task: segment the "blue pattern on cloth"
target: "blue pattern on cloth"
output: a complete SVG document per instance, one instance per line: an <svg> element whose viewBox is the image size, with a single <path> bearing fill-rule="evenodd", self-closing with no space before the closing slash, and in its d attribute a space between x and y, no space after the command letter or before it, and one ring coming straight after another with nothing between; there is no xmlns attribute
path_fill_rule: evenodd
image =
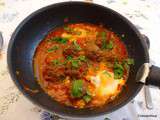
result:
<svg viewBox="0 0 160 120"><path fill-rule="evenodd" d="M48 112L44 111L40 114L40 119L43 120L54 120L53 117L53 115Z"/></svg>

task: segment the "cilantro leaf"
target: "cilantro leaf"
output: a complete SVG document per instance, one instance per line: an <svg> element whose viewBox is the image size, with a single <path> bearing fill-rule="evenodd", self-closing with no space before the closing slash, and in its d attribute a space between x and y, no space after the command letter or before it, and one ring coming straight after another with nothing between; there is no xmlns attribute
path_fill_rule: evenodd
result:
<svg viewBox="0 0 160 120"><path fill-rule="evenodd" d="M65 44L68 40L67 38L57 37L52 37L54 38L49 38L51 39L47 40L51 42L54 41Z"/></svg>
<svg viewBox="0 0 160 120"><path fill-rule="evenodd" d="M83 100L87 103L91 101L91 99L92 99L90 95L85 95L84 97L83 95Z"/></svg>
<svg viewBox="0 0 160 120"><path fill-rule="evenodd" d="M52 59L52 63L55 65L59 65L60 63L61 62L57 59L53 60Z"/></svg>
<svg viewBox="0 0 160 120"><path fill-rule="evenodd" d="M86 57L82 55L81 55L77 58L81 61L86 61Z"/></svg>
<svg viewBox="0 0 160 120"><path fill-rule="evenodd" d="M124 69L122 65L117 62L115 62L114 65L114 77L115 79L119 79L123 77Z"/></svg>
<svg viewBox="0 0 160 120"><path fill-rule="evenodd" d="M79 67L79 61L77 60L73 60L71 61L72 67L77 68Z"/></svg>
<svg viewBox="0 0 160 120"><path fill-rule="evenodd" d="M76 40L74 40L73 43L75 46L77 50L81 50L82 49L78 43L77 44Z"/></svg>
<svg viewBox="0 0 160 120"><path fill-rule="evenodd" d="M109 72L105 70L103 73L104 74L108 76L108 77L112 77L110 73Z"/></svg>
<svg viewBox="0 0 160 120"><path fill-rule="evenodd" d="M108 44L106 46L107 49L112 49L113 47L113 42L110 40Z"/></svg>
<svg viewBox="0 0 160 120"><path fill-rule="evenodd" d="M74 80L72 83L71 94L73 97L77 97L78 98L83 96L83 92L82 94L83 90L83 81L81 80Z"/></svg>
<svg viewBox="0 0 160 120"><path fill-rule="evenodd" d="M130 65L134 65L134 59L130 58L129 58L127 59L126 60L127 64Z"/></svg>
<svg viewBox="0 0 160 120"><path fill-rule="evenodd" d="M54 46L46 51L51 52L52 52L58 49L60 47L56 46Z"/></svg>
<svg viewBox="0 0 160 120"><path fill-rule="evenodd" d="M73 59L72 56L67 56L67 58L66 59L70 61L71 60Z"/></svg>
<svg viewBox="0 0 160 120"><path fill-rule="evenodd" d="M106 32L102 32L101 34L102 40L102 49L106 49L107 48L106 37Z"/></svg>

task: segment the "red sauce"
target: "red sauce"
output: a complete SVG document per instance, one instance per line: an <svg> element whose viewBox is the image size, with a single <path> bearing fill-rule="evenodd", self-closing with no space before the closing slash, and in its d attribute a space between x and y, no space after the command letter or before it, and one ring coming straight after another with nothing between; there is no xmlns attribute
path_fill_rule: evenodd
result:
<svg viewBox="0 0 160 120"><path fill-rule="evenodd" d="M82 23L78 23L76 24L70 24L56 29L50 32L42 41L37 48L34 58L34 67L35 73L41 86L45 91L48 94L55 100L64 105L71 106L76 108L97 107L101 106L106 103L113 101L116 96L120 93L121 89L125 84L128 74L130 68L125 68L126 63L125 62L128 58L126 47L120 39L116 34L101 26L97 26L92 24Z"/></svg>

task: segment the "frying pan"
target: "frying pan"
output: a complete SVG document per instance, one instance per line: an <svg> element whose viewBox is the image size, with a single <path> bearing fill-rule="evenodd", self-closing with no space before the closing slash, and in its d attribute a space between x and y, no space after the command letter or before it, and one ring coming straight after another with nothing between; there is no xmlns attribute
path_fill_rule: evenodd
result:
<svg viewBox="0 0 160 120"><path fill-rule="evenodd" d="M16 29L11 38L8 48L8 53L7 60L10 74L13 80L22 93L32 102L53 113L60 115L61 117L74 118L84 118L100 116L114 111L120 108L126 104L136 96L141 89L144 84L151 85L160 86L160 68L149 64L149 56L147 46L145 41L143 37L131 22L118 13L110 9L96 4L83 2L62 2L45 7L33 13L23 20L20 24ZM78 109L70 107L65 106L55 101L42 90L34 76L33 69L33 58L36 48L46 35L50 31L56 28L65 24L74 23L80 23L80 22L96 24L97 25L101 24L105 27L110 29L114 32L119 36L124 35L123 41L127 48L130 57L135 59L135 65L131 67L128 79L126 85L119 96L112 102L108 104L98 108L91 109L87 108L83 109ZM65 22L63 21L65 18L69 19Z"/></svg>

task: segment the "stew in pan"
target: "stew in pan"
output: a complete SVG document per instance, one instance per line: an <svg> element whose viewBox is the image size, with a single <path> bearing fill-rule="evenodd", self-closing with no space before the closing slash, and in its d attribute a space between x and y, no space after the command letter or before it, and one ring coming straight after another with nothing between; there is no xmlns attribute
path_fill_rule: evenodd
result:
<svg viewBox="0 0 160 120"><path fill-rule="evenodd" d="M126 82L128 76L129 70L130 65L134 65L134 60L128 57L127 49L120 38L116 34L100 25L95 25L87 23L77 23L73 24L68 24L62 27L59 27L50 32L39 45L36 50L34 57L34 67L35 75L38 79L40 85L48 95L49 95L55 100L62 104L76 108L80 108L99 107L112 101L118 96Z"/></svg>

